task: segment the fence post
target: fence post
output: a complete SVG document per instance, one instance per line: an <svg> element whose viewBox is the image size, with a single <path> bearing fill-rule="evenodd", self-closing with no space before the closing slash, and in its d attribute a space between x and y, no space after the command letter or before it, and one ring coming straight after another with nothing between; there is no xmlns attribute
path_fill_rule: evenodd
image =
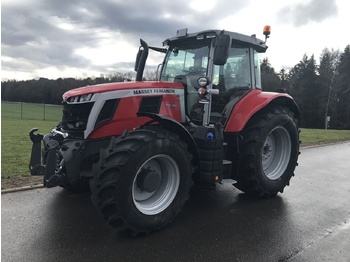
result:
<svg viewBox="0 0 350 262"><path fill-rule="evenodd" d="M43 101L43 120L45 121L46 120L45 117L45 104Z"/></svg>
<svg viewBox="0 0 350 262"><path fill-rule="evenodd" d="M24 119L22 118L23 116L23 112L22 114L23 110L23 104L24 103L20 102L20 111L21 119Z"/></svg>

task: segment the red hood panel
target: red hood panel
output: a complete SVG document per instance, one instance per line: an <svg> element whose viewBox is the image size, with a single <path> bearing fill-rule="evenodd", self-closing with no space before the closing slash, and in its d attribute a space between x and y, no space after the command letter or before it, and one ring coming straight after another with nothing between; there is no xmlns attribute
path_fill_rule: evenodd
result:
<svg viewBox="0 0 350 262"><path fill-rule="evenodd" d="M87 86L70 90L63 94L63 101L67 100L67 98L80 95L96 93L101 93L118 90L140 89L147 88L168 88L183 89L183 85L179 82L169 82L149 81L140 81L136 82L122 82L102 84L90 86Z"/></svg>

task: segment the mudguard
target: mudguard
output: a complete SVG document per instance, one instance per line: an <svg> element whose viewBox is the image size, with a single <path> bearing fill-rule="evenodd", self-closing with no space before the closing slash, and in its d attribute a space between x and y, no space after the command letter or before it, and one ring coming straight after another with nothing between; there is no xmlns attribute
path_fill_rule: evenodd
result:
<svg viewBox="0 0 350 262"><path fill-rule="evenodd" d="M295 115L295 117L299 117L300 111L298 106L290 95L284 93L264 92L258 89L255 89L251 91L239 101L233 109L227 122L224 129L224 132L239 132L243 129L250 118L257 112L268 105L272 103L288 107Z"/></svg>
<svg viewBox="0 0 350 262"><path fill-rule="evenodd" d="M138 113L137 115L140 117L146 116L152 119L161 124L163 128L175 133L181 137L181 139L187 143L189 151L193 154L193 163L199 166L199 161L200 159L198 150L195 142L192 136L188 130L182 125L178 122L173 119L166 116L161 115L153 113Z"/></svg>

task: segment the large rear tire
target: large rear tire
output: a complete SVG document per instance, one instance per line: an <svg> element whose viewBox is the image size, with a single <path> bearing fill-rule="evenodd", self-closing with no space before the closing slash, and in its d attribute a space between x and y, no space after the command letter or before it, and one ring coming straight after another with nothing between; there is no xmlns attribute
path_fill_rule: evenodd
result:
<svg viewBox="0 0 350 262"><path fill-rule="evenodd" d="M294 117L293 113L287 108L278 106L271 106L256 114L247 124L242 133L243 139L241 150L242 152L240 166L240 171L235 186L246 193L261 197L273 197L279 192L283 192L284 188L288 185L296 167L299 153L299 135L297 121Z"/></svg>
<svg viewBox="0 0 350 262"><path fill-rule="evenodd" d="M104 218L109 225L120 231L128 231L132 234L146 233L161 229L173 220L175 216L179 213L188 197L189 189L191 185L192 170L191 161L192 157L187 150L187 145L173 133L159 128L150 128L136 130L124 136L112 140L109 147L101 151L100 161L93 167L94 176L90 183L93 202L98 211Z"/></svg>

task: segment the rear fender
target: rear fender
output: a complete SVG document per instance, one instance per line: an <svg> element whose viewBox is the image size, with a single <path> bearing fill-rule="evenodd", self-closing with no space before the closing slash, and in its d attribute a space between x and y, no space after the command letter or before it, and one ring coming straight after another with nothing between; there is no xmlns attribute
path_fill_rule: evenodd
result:
<svg viewBox="0 0 350 262"><path fill-rule="evenodd" d="M176 134L185 142L186 142L188 146L188 150L190 151L193 156L193 163L197 166L199 166L199 153L195 142L191 134L190 133L183 125L176 121L171 118L161 115L153 113L138 113L137 116L142 117L146 116L154 120L160 124L161 124L162 128L163 128Z"/></svg>
<svg viewBox="0 0 350 262"><path fill-rule="evenodd" d="M298 118L300 114L300 111L298 106L291 96L285 93L264 92L258 89L254 89L241 99L233 109L227 122L224 129L224 132L240 132L244 128L246 124L253 115L270 104L275 104L285 106L289 108L293 112L295 117Z"/></svg>

